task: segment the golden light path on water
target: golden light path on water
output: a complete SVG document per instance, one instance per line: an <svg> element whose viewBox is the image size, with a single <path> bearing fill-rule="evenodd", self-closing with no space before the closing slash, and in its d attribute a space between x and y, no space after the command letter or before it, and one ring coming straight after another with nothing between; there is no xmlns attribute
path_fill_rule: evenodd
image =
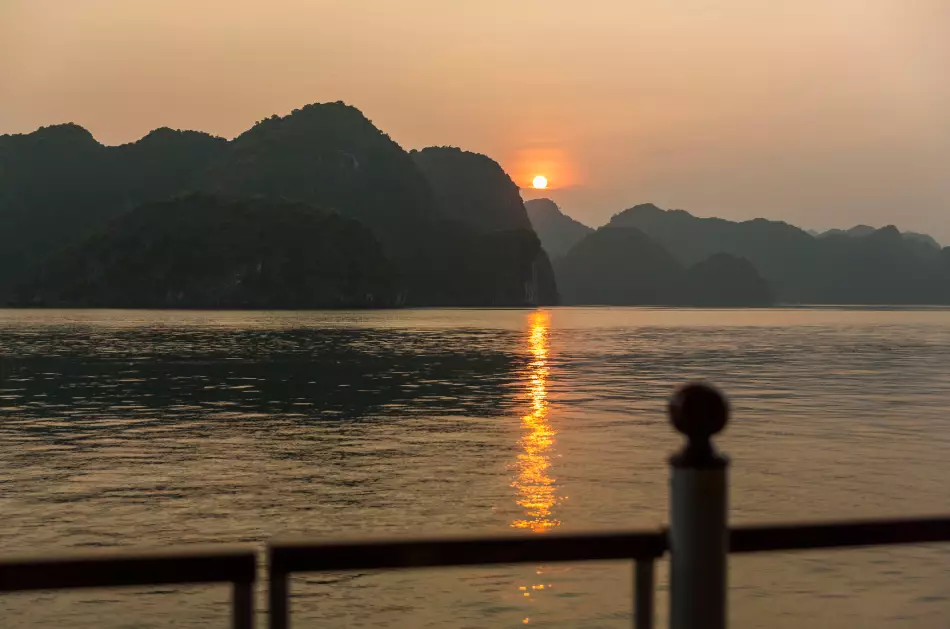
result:
<svg viewBox="0 0 950 629"><path fill-rule="evenodd" d="M547 398L549 313L540 311L530 314L529 349L533 358L529 368L528 396L531 403L531 412L521 419L523 434L519 442L521 449L515 465L516 475L511 485L517 492L517 503L524 511L524 517L514 520L510 525L515 528L526 529L536 533L543 533L560 525L560 521L552 517L552 510L558 501L556 480L550 476L550 453L555 441L555 432L548 420L549 403Z"/></svg>
<svg viewBox="0 0 950 629"><path fill-rule="evenodd" d="M516 474L511 486L517 491L517 504L524 510L524 516L511 522L511 526L537 533L543 533L559 526L561 522L553 517L552 512L559 500L555 478L550 475L551 459L550 455L555 442L556 432L548 420L549 404L547 394L547 383L550 370L548 337L550 324L550 315L542 310L529 315L529 327L528 348L532 357L528 370L527 396L531 405L529 413L521 418L522 436L519 442L520 450L515 465ZM536 583L519 586L520 595L533 602L534 596L551 587L550 584ZM544 572L543 566L538 566L535 573L540 577ZM531 617L526 617L521 621L527 625L532 622Z"/></svg>

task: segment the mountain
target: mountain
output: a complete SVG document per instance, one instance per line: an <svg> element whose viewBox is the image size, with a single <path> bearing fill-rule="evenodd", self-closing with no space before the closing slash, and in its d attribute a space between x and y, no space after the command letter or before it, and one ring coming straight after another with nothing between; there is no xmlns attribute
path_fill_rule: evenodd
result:
<svg viewBox="0 0 950 629"><path fill-rule="evenodd" d="M772 305L773 299L771 289L748 260L720 253L687 268L662 246L638 229L626 227L613 227L608 225L597 230L586 237L555 263L558 283L564 303L575 305L668 305L714 307L753 307Z"/></svg>
<svg viewBox="0 0 950 629"><path fill-rule="evenodd" d="M200 132L175 130L166 127L153 130L138 141L114 147L105 147L112 161L109 172L109 187L121 191L120 207L126 211L144 202L163 200L187 191L199 188L207 165L225 153L229 145L225 139Z"/></svg>
<svg viewBox="0 0 950 629"><path fill-rule="evenodd" d="M943 268L940 251L920 242L904 239L895 226L887 226L862 237L838 235L820 239L817 257L823 270L811 277L810 301L814 303L878 304L942 304L950 302L950 278Z"/></svg>
<svg viewBox="0 0 950 629"><path fill-rule="evenodd" d="M715 218L699 218L681 210L665 211L649 203L633 207L614 216L608 224L615 226L636 227L665 247L683 264L692 265L717 253L725 253L748 260L770 285L778 301L786 303L899 304L950 304L950 275L942 261L940 250L912 238L906 238L892 226L870 231L860 228L853 233L822 235L817 238L787 223L760 219L738 222Z"/></svg>
<svg viewBox="0 0 950 629"><path fill-rule="evenodd" d="M902 232L902 237L907 240L915 241L926 245L937 250L941 249L941 246L938 241L929 235L915 232Z"/></svg>
<svg viewBox="0 0 950 629"><path fill-rule="evenodd" d="M832 229L816 235L816 237L821 238L833 236L865 237L877 230L871 226L860 224L846 230L838 229Z"/></svg>
<svg viewBox="0 0 950 629"><path fill-rule="evenodd" d="M858 225L847 230L833 229L821 233L813 232L808 232L819 238L825 238L831 236L865 237L876 231L876 228L865 225ZM913 232L902 232L901 235L904 239L924 244L934 249L940 250L941 246L932 236L925 234Z"/></svg>
<svg viewBox="0 0 950 629"><path fill-rule="evenodd" d="M693 265L717 253L727 253L749 260L766 279L780 300L791 302L806 301L812 269L817 263L814 257L818 242L805 231L782 222L759 219L742 222L735 222L717 218L698 218L682 210L663 210L652 204L641 204L615 215L608 224L612 226L637 227L666 248L685 265Z"/></svg>
<svg viewBox="0 0 950 629"><path fill-rule="evenodd" d="M489 304L493 305L556 304L558 297L553 268L530 223L517 186L497 163L483 155L449 147L432 147L411 153L433 192L437 212L449 219L425 241L442 243L443 249L437 257L445 261L439 269L429 268L428 273L449 272L450 282L432 280L426 283L455 286L452 297L442 296L441 301L458 305ZM419 265L432 266L427 262L419 259Z"/></svg>
<svg viewBox="0 0 950 629"><path fill-rule="evenodd" d="M87 131L75 125L51 126L23 136L0 136L0 302L10 295L13 288L33 277L42 263L139 206L195 191L227 198L298 202L325 209L356 220L370 228L395 269L400 303L408 305L530 305L556 302L553 273L528 222L519 198L513 201L510 178L488 158L460 152L451 161L450 178L424 174L414 158L354 108L339 102L305 106L284 117L270 116L230 142L201 133L158 129L135 143L116 147L101 146ZM505 234L457 217L467 207L437 196L436 186L470 180L476 183L458 186L466 194L479 194L477 203L484 216L510 216L518 234Z"/></svg>
<svg viewBox="0 0 950 629"><path fill-rule="evenodd" d="M20 303L62 307L164 308L326 308L389 305L395 303L395 274L370 230L354 220L298 203L261 200L230 200L202 194L191 194L174 200L146 204L110 222L105 230L87 237L46 266L38 279L21 289Z"/></svg>
<svg viewBox="0 0 950 629"><path fill-rule="evenodd" d="M544 248L551 257L558 258L566 254L575 244L595 230L564 214L556 204L550 199L543 198L524 202L528 217Z"/></svg>
<svg viewBox="0 0 950 629"><path fill-rule="evenodd" d="M436 206L443 216L469 224L480 232L512 230L532 230L531 225L517 186L497 162L486 156L452 147L430 147L409 153L428 182L433 193Z"/></svg>
<svg viewBox="0 0 950 629"><path fill-rule="evenodd" d="M286 198L333 210L362 222L375 230L382 239L389 240L392 231L402 234L406 226L437 217L430 188L409 154L354 107L337 102L308 105L284 117L274 116L259 122L230 142L227 150L209 165L203 176L202 189L234 197L261 195L267 198Z"/></svg>
<svg viewBox="0 0 950 629"><path fill-rule="evenodd" d="M565 256L555 261L558 285L563 303L571 305L645 305L670 304L677 301L676 293L682 277L682 265L664 248L638 229L632 228L603 227L590 234L573 247Z"/></svg>
<svg viewBox="0 0 950 629"><path fill-rule="evenodd" d="M774 301L774 296L768 282L762 278L753 264L744 258L722 253L717 253L687 269L683 281L681 303L692 306L711 307L760 307L772 305Z"/></svg>
<svg viewBox="0 0 950 629"><path fill-rule="evenodd" d="M158 129L134 143L112 147L101 146L84 128L71 124L43 127L30 134L0 136L0 297L30 273L47 257L141 203L160 200L196 187L200 171L209 160L228 145L225 140L201 133Z"/></svg>

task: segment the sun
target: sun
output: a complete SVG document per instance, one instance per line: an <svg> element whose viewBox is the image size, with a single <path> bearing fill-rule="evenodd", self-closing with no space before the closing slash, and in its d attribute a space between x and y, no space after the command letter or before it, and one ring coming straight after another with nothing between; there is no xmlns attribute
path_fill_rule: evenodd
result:
<svg viewBox="0 0 950 629"><path fill-rule="evenodd" d="M533 180L533 187L536 189L546 189L548 185L548 180L545 176L541 175L536 175Z"/></svg>

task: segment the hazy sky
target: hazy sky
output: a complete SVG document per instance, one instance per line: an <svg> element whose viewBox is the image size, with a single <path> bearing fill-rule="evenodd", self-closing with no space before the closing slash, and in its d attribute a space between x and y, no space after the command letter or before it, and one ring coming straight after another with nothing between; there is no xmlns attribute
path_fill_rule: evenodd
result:
<svg viewBox="0 0 950 629"><path fill-rule="evenodd" d="M356 106L404 147L455 145L495 157L523 187L538 173L548 175L553 189L547 193L575 217L595 226L623 208L645 201L735 219L764 216L816 228L849 226L859 222L927 231L950 244L950 0L391 0L0 0L0 133L29 132L42 125L70 121L81 124L107 145L132 141L158 126L204 130L230 138L264 117L314 102L343 100Z"/></svg>

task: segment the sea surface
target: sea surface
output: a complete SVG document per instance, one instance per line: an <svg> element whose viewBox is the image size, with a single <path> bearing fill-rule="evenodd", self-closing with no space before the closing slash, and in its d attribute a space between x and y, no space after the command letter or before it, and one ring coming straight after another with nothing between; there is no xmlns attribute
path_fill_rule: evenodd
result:
<svg viewBox="0 0 950 629"><path fill-rule="evenodd" d="M561 531L655 527L667 522L667 458L681 443L665 418L665 403L677 383L706 378L730 394L734 418L718 444L731 458L731 521L737 523L950 513L950 310L840 309L697 310L580 308L540 310L424 310L341 312L0 311L0 555L100 548L157 547L223 542L262 543L274 537L518 533L529 536ZM632 566L624 561L377 573L307 574L291 580L294 627L629 627L632 613ZM950 544L732 557L730 568L731 628L878 627L947 628L950 624ZM223 627L228 621L229 589L224 585L94 590L0 595L0 627L84 628ZM658 621L666 616L666 570L659 564Z"/></svg>

